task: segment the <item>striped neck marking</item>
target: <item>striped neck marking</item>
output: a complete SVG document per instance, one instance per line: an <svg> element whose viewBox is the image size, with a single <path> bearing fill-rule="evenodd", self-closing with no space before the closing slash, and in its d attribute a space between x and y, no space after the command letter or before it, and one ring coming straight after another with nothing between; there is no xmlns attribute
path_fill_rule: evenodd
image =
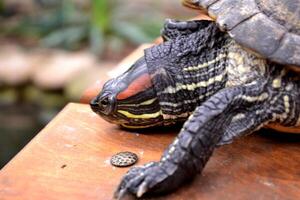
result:
<svg viewBox="0 0 300 200"><path fill-rule="evenodd" d="M117 110L117 112L127 117L127 118L134 119L145 119L156 118L162 115L162 113L160 109L158 112L153 113L149 113L139 114L140 115L136 114L133 114L127 111L123 110Z"/></svg>
<svg viewBox="0 0 300 200"><path fill-rule="evenodd" d="M188 84L176 83L176 85L175 87L171 86L169 86L166 88L161 92L158 94L174 94L181 90L187 90L192 91L196 89L197 88L204 87L208 87L208 86L217 82L222 82L224 79L226 75L226 71L224 70L220 75L212 77L207 80L201 81L196 83Z"/></svg>
<svg viewBox="0 0 300 200"><path fill-rule="evenodd" d="M213 64L214 64L219 61L222 60L222 59L227 57L227 55L225 54L219 54L216 58L212 60L205 63L200 64L196 66L188 67L187 67L182 70L187 71L196 71L200 69L208 67Z"/></svg>

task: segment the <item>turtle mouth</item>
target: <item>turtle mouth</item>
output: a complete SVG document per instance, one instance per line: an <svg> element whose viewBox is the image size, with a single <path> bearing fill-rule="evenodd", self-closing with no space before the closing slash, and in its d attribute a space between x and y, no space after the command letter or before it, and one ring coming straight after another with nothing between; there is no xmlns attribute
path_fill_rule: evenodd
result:
<svg viewBox="0 0 300 200"><path fill-rule="evenodd" d="M120 117L113 115L115 114L111 115L106 115L103 113L99 111L93 111L96 113L101 116L101 118L110 123L122 126L123 124L127 124L129 122L125 120L123 119L118 118Z"/></svg>
<svg viewBox="0 0 300 200"><path fill-rule="evenodd" d="M156 127L165 125L161 122L155 122L157 123L152 123L140 124L124 123L119 124L122 128L129 129L144 129Z"/></svg>

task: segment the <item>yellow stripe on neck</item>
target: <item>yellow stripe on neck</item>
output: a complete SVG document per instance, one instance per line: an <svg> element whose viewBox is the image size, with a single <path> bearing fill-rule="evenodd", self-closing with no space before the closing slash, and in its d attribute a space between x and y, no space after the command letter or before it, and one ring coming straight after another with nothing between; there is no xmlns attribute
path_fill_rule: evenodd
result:
<svg viewBox="0 0 300 200"><path fill-rule="evenodd" d="M135 107L139 106L150 105L155 102L157 98L153 98L148 100L147 100L143 102L136 104L123 104L126 106Z"/></svg>
<svg viewBox="0 0 300 200"><path fill-rule="evenodd" d="M129 118L140 119L146 119L159 117L161 114L162 116L162 114L161 110L157 112L153 113L141 114L139 115L133 114L127 111L123 110L119 110L116 112L120 113L125 116Z"/></svg>
<svg viewBox="0 0 300 200"><path fill-rule="evenodd" d="M219 55L214 59L205 63L200 64L196 66L193 66L187 67L182 70L186 71L194 71L199 70L199 69L208 67L213 64L219 61L227 56L226 54L221 54Z"/></svg>
<svg viewBox="0 0 300 200"><path fill-rule="evenodd" d="M154 98L147 100L141 103L140 105L149 105L153 103L156 99L157 98Z"/></svg>
<svg viewBox="0 0 300 200"><path fill-rule="evenodd" d="M129 125L121 124L122 127L130 129L141 129L153 127L159 125L161 125L161 123L155 123L157 124L143 125L135 126Z"/></svg>

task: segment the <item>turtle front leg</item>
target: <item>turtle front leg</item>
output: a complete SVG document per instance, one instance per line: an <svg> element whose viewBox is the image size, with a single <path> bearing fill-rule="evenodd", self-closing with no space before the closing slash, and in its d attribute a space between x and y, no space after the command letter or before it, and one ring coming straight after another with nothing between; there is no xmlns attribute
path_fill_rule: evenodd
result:
<svg viewBox="0 0 300 200"><path fill-rule="evenodd" d="M247 97L260 96L263 88L251 85L248 87L239 87L223 89L214 95L195 110L183 127L181 131L175 140L164 153L160 161L140 167L130 169L121 182L115 194L116 198L120 199L126 194L130 194L139 197L146 195L165 193L173 190L177 188L185 182L194 178L196 174L201 172L212 154L215 147L224 135L232 120L236 116L247 107L250 113L255 110L251 110L251 106L257 104L257 101L247 101Z"/></svg>

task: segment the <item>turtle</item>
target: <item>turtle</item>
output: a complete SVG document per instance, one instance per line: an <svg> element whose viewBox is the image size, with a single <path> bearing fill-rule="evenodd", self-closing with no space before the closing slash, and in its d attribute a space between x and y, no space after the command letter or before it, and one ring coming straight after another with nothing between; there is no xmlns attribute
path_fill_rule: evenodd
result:
<svg viewBox="0 0 300 200"><path fill-rule="evenodd" d="M215 20L220 29L227 32L234 40L243 46L248 48L268 59L282 64L300 66L300 4L299 0L226 0L182 0L182 2L185 6L206 11L213 20Z"/></svg>
<svg viewBox="0 0 300 200"><path fill-rule="evenodd" d="M250 134L263 127L268 127L287 132L300 133L300 92L299 59L297 55L298 47L292 46L296 43L286 43L284 38L279 41L287 51L289 58L265 54L258 43L265 42L261 37L272 40L273 32L268 32L272 35L259 34L259 30L246 29L254 24L245 25L245 37L251 37L250 47L246 44L247 38L239 38L228 29L229 23L222 28L217 22L205 20L198 20L184 21L167 19L161 32L163 42L146 49L143 56L136 61L128 70L119 76L107 81L99 93L90 103L91 109L107 121L129 129L136 129L183 124L181 129L175 139L164 152L160 160L148 163L142 166L132 167L123 177L114 194L114 198L121 199L128 196L136 198L167 193L173 191L202 172L207 162L217 147L234 142L237 138ZM225 10L229 6L235 9L234 5L240 2L249 2L263 4L277 3L277 0L266 1L262 0L244 1L224 0ZM205 2L219 2L217 1L185 1L188 5L195 8ZM227 17L233 20L245 11L243 9ZM296 1L287 0L285 4L275 4L279 6L288 6ZM297 26L291 29L296 38L298 31ZM296 12L300 8L299 4L293 4L297 6Z"/></svg>

